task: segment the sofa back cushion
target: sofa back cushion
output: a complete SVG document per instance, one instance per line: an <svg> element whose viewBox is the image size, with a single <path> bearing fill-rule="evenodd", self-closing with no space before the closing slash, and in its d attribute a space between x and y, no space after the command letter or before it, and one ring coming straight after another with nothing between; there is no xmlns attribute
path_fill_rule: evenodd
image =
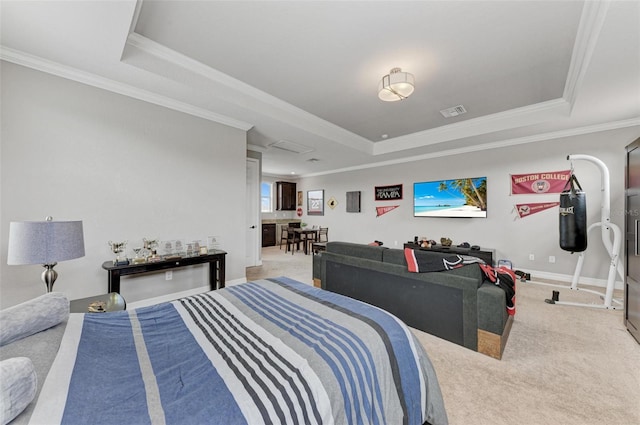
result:
<svg viewBox="0 0 640 425"><path fill-rule="evenodd" d="M469 265L446 271L438 272L441 273L445 273L473 278L477 281L477 285L479 288L484 279L480 267L476 264L469 264ZM386 263L408 267L403 249L388 249L383 252L383 262ZM438 258L446 258L456 254L436 252L420 251L420 255L427 256L432 256Z"/></svg>
<svg viewBox="0 0 640 425"><path fill-rule="evenodd" d="M392 248L387 250L383 252L383 262L397 265L406 266L407 264L405 259L403 249L396 249Z"/></svg>
<svg viewBox="0 0 640 425"><path fill-rule="evenodd" d="M405 258L404 249L389 249L383 252L383 260L385 263L398 264L396 265L408 266ZM447 258L457 254L436 252L424 251L419 251L419 255L440 258Z"/></svg>
<svg viewBox="0 0 640 425"><path fill-rule="evenodd" d="M449 274L467 277L473 278L477 283L478 288L483 284L484 280L484 275L481 269L478 264L469 264L464 266L444 272Z"/></svg>
<svg viewBox="0 0 640 425"><path fill-rule="evenodd" d="M383 261L383 253L389 249L385 247L345 242L327 242L326 251L337 254L366 259L378 261Z"/></svg>

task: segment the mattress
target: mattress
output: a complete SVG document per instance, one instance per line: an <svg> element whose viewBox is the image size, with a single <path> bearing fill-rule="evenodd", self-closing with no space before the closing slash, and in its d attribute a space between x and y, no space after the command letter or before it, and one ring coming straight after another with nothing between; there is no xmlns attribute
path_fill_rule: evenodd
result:
<svg viewBox="0 0 640 425"><path fill-rule="evenodd" d="M148 307L102 314L70 314L59 348L35 405L15 421L36 424L242 424L447 424L447 418L436 374L424 350L407 327L396 317L376 307L286 278L282 277L255 281Z"/></svg>

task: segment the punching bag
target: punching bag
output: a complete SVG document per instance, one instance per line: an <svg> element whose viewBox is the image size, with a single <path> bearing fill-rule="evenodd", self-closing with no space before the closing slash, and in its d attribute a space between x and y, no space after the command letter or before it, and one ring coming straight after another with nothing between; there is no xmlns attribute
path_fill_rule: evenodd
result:
<svg viewBox="0 0 640 425"><path fill-rule="evenodd" d="M560 195L559 216L559 229L560 245L561 249L572 252L581 252L586 250L587 246L587 232L586 195L583 191L575 175L572 172L568 181Z"/></svg>

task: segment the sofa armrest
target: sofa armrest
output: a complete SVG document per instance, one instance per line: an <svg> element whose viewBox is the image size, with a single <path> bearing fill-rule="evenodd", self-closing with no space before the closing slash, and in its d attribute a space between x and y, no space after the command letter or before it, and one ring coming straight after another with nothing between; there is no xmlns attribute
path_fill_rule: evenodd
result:
<svg viewBox="0 0 640 425"><path fill-rule="evenodd" d="M478 328L498 335L502 334L508 319L508 314L506 308L506 296L504 290L497 286L488 282L484 282L478 290Z"/></svg>
<svg viewBox="0 0 640 425"><path fill-rule="evenodd" d="M322 279L321 274L321 270L323 258L322 259L323 253L324 252L319 252L318 254L314 254L312 260L312 278L314 282L314 286L316 282L320 283Z"/></svg>

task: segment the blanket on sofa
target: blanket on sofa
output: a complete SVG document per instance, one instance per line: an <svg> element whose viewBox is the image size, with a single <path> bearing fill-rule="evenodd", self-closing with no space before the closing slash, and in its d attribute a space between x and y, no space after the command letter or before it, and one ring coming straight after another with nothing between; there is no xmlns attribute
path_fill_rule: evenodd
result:
<svg viewBox="0 0 640 425"><path fill-rule="evenodd" d="M515 289L516 275L512 270L504 266L496 267L487 264L481 259L476 257L463 255L456 255L436 256L409 248L404 248L404 254L409 272L418 273L446 271L472 264L478 264L484 274L485 280L494 284L505 291L506 297L507 311L509 315L515 315Z"/></svg>
<svg viewBox="0 0 640 425"><path fill-rule="evenodd" d="M447 424L447 419L437 379L427 356L408 328L393 316L375 307L285 278L252 282L149 307L104 314L71 314L59 352L45 383L31 419L31 423L64 424L179 424L190 423L259 424L278 423L297 424L332 423Z"/></svg>

